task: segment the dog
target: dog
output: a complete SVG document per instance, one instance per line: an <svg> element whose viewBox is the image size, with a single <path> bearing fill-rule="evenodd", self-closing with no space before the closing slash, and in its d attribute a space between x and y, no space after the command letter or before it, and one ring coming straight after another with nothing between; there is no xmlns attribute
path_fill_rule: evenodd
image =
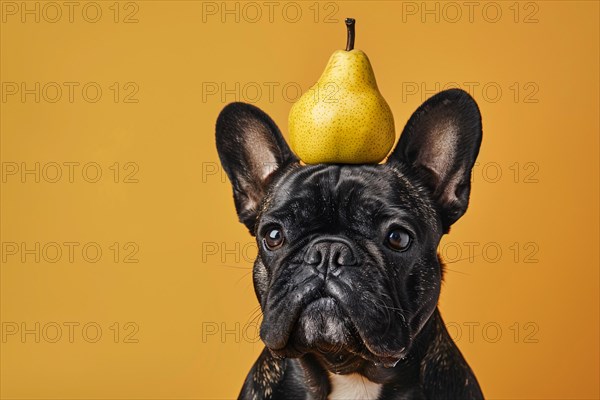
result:
<svg viewBox="0 0 600 400"><path fill-rule="evenodd" d="M409 119L396 145L384 163L367 165L329 164L303 165L290 149L277 126L269 116L253 105L237 102L225 106L216 121L216 145L222 165L232 185L235 206L239 219L256 239L259 251L253 267L253 283L263 316L259 335L266 346L251 369L238 397L245 400L268 399L483 399L477 379L448 333L437 306L444 269L436 251L441 238L466 211L470 194L470 175L482 141L481 115L474 99L461 89L450 89L439 93L424 102Z"/></svg>

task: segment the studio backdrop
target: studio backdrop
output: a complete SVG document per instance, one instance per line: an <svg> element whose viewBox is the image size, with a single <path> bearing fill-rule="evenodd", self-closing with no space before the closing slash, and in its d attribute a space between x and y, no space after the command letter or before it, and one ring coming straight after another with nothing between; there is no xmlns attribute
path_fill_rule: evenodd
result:
<svg viewBox="0 0 600 400"><path fill-rule="evenodd" d="M224 106L234 100L254 104L269 114L287 137L289 108L316 82L332 52L345 46L345 17L357 20L356 46L369 54L379 88L392 109L397 135L416 108L439 90L459 87L473 96L482 111L483 141L473 172L470 208L442 240L438 250L447 267L439 304L449 332L475 372L487 399L595 399L599 398L599 211L599 3L595 1L289 1L141 1L2 1L0 30L1 226L1 287L0 397L4 399L230 399L237 396L247 372L264 346L259 337L260 315L250 272L258 249L254 239L237 219L230 184L219 162L215 144L215 120Z"/></svg>

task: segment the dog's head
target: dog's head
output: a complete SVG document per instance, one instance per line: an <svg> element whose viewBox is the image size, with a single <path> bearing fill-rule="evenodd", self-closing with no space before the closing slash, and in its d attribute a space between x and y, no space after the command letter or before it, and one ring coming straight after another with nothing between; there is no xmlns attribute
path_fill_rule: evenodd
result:
<svg viewBox="0 0 600 400"><path fill-rule="evenodd" d="M321 354L332 364L342 364L349 356L390 366L407 355L415 339L436 308L443 276L436 250L441 237L466 211L470 192L470 173L478 153L482 135L480 113L474 100L464 91L454 89L439 93L424 103L410 118L395 148L385 163L373 165L301 165L289 148L274 122L257 107L237 102L226 106L218 118L216 130L217 147L222 164L232 183L235 203L239 218L256 238L259 251L253 270L254 286L263 314L261 337L273 354L294 357L308 352Z"/></svg>

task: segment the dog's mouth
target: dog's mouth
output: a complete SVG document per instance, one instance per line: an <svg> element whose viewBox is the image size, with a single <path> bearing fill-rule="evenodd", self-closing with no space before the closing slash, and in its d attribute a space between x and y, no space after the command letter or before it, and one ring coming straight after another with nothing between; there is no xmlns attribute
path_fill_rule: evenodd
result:
<svg viewBox="0 0 600 400"><path fill-rule="evenodd" d="M349 312L342 302L331 296L325 296L313 300L300 310L295 320L291 322L291 329L285 345L279 348L273 348L266 344L274 354L283 357L299 357L307 353L315 354L321 358L331 371L338 373L345 373L351 371L357 364L369 361L377 366L394 367L400 360L406 356L406 347L402 347L399 351L392 353L379 351L377 347L370 344L379 339L364 337L365 333L360 330L351 317ZM285 336L284 332L278 333Z"/></svg>
<svg viewBox="0 0 600 400"><path fill-rule="evenodd" d="M302 310L294 326L290 340L296 345L324 352L334 352L342 347L352 344L356 335L356 329L350 318L345 313L337 301L331 297L322 297L311 302Z"/></svg>
<svg viewBox="0 0 600 400"><path fill-rule="evenodd" d="M307 353L314 353L326 358L333 364L345 363L361 349L360 337L356 327L335 298L327 296L314 299L301 309L295 319L291 322L291 330L284 347L278 349L270 348L276 354L286 357L297 357ZM279 333L283 335L284 331Z"/></svg>

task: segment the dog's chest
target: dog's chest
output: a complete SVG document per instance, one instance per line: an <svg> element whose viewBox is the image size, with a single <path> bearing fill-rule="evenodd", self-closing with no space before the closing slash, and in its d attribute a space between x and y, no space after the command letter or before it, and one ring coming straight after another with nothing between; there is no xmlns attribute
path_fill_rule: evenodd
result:
<svg viewBox="0 0 600 400"><path fill-rule="evenodd" d="M355 374L342 375L330 374L331 392L328 397L328 400L374 400L378 398L381 390L381 384L374 383L362 375L354 373Z"/></svg>

